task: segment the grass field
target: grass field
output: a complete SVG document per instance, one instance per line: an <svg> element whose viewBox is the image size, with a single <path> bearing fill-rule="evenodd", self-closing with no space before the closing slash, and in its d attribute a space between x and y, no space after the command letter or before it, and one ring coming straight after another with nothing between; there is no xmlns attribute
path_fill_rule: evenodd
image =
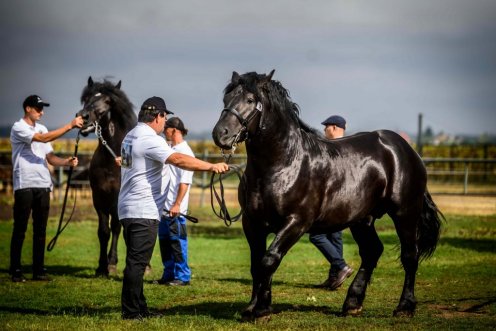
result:
<svg viewBox="0 0 496 331"><path fill-rule="evenodd" d="M125 247L121 237L119 248L118 274L108 279L92 277L97 264L98 246L94 216L88 217L89 221L71 223L60 237L54 251L46 253L46 266L54 280L48 283L31 281L21 284L11 282L8 273L10 235L12 230L12 220L0 221L0 329L5 330L279 330L340 330L344 329L367 330L487 330L496 328L496 214L472 216L452 213L444 208L447 218L437 250L432 258L422 263L418 271L416 291L418 302L417 313L414 318L392 318L392 312L398 302L402 287L404 274L398 260L398 240L391 221L385 218L376 222L385 249L368 290L362 317L339 317L349 279L340 290L332 292L312 287L325 279L328 267L324 259L306 236L290 250L273 278L273 306L275 313L269 321L251 323L239 322L240 312L249 301L251 290L251 279L249 271L249 250L239 222L228 228L219 220L213 219L210 208L194 208L191 213L200 218L200 224L189 224L190 242L190 263L193 273L192 286L173 288L151 284L161 273L160 253L157 246L152 259L152 273L146 277L145 292L149 306L163 313L164 317L138 322L120 320L120 296ZM346 261L356 269L359 265L358 251L349 231L344 231L344 249ZM31 229L30 225L23 250L23 263L29 267L31 259ZM58 217L51 217L48 229L48 241L55 235ZM92 208L85 208L88 213L93 213Z"/></svg>

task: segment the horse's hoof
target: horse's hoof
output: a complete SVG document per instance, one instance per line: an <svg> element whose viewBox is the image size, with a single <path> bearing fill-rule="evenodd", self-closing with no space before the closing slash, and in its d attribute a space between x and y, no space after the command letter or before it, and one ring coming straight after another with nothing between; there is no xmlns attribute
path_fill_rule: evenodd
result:
<svg viewBox="0 0 496 331"><path fill-rule="evenodd" d="M363 307L361 305L360 307L352 308L345 310L343 310L342 315L343 316L360 316L362 312Z"/></svg>
<svg viewBox="0 0 496 331"><path fill-rule="evenodd" d="M393 317L406 317L410 318L414 316L414 311L407 310L403 310L396 309L393 313Z"/></svg>
<svg viewBox="0 0 496 331"><path fill-rule="evenodd" d="M99 268L100 269L96 269L95 274L96 277L100 277L109 278L109 274L108 270L103 270Z"/></svg>
<svg viewBox="0 0 496 331"><path fill-rule="evenodd" d="M115 265L108 265L108 274L112 274L113 275L117 274L117 266Z"/></svg>

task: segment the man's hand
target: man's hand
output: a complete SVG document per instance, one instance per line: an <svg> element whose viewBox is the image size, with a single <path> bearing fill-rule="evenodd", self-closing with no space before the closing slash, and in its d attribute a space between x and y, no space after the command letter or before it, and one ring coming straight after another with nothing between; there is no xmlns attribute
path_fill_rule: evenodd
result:
<svg viewBox="0 0 496 331"><path fill-rule="evenodd" d="M229 166L226 163L222 162L220 163L216 163L212 165L211 171L218 174L219 173L223 173L228 171L229 170Z"/></svg>
<svg viewBox="0 0 496 331"><path fill-rule="evenodd" d="M75 128L76 127L81 128L83 126L84 122L82 116L78 116L72 120L70 124L71 124L71 128Z"/></svg>
<svg viewBox="0 0 496 331"><path fill-rule="evenodd" d="M76 157L69 157L71 158L66 159L67 163L68 166L72 167L76 167L78 164L78 158Z"/></svg>
<svg viewBox="0 0 496 331"><path fill-rule="evenodd" d="M115 164L120 167L121 167L122 163L122 158L123 157L119 156L115 158Z"/></svg>

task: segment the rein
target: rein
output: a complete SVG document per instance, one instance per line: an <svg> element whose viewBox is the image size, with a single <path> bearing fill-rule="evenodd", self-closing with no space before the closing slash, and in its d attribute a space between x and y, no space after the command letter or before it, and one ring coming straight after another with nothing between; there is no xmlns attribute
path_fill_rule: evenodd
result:
<svg viewBox="0 0 496 331"><path fill-rule="evenodd" d="M225 225L229 227L232 223L237 221L241 217L243 213L243 207L236 216L231 216L228 210L224 195L224 186L222 180L223 176L228 176L225 174L219 174L219 178L218 180L220 188L220 195L214 185L216 173L212 173L210 184L211 206L213 211L216 216L224 221ZM233 171L237 176L240 182L243 182L243 173L242 168L236 165L232 164L229 167L229 172ZM227 155L223 154L226 163L229 163L232 154ZM220 208L219 211L216 210L214 204L214 195Z"/></svg>
<svg viewBox="0 0 496 331"><path fill-rule="evenodd" d="M235 216L231 216L228 210L224 194L224 189L223 178L224 174L219 174L219 180L220 192L217 191L214 184L216 174L214 172L211 177L210 185L211 201L211 206L214 213L217 217L223 220L226 226L230 226L232 223L237 221L242 215L244 211L243 208ZM235 136L231 145L230 154L225 154L223 148L221 151L225 161L228 164L236 149L238 143L241 138L242 134L246 132L249 124L262 109L262 105L259 101L256 106L256 110L251 113L246 119L242 117L240 113L235 108L224 108L221 113L228 112L232 114L237 118L241 125L241 128ZM241 184L244 180L243 170L239 166L231 164L229 167L229 171L233 171L237 176ZM214 204L214 195L220 208L219 212L216 210Z"/></svg>
<svg viewBox="0 0 496 331"><path fill-rule="evenodd" d="M56 234L47 246L47 251L52 251L56 243L59 236L70 222L74 213L77 199L77 193L75 196L72 212L71 212L70 216L64 225L62 226L67 200L70 184L71 179L74 167L73 169L72 165L69 169L66 187L65 194L63 202L62 209L60 217ZM78 149L78 145L80 137L80 129L76 139L75 149L74 153L73 158L77 157Z"/></svg>

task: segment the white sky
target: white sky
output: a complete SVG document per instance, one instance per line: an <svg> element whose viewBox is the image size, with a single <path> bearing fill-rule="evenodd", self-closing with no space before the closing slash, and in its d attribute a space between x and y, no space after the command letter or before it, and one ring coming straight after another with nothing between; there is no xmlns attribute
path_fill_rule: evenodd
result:
<svg viewBox="0 0 496 331"><path fill-rule="evenodd" d="M424 113L424 127L453 134L496 134L496 1L473 0L361 1L302 0L250 1L219 0L201 1L118 1L18 0L0 2L0 93L1 107L0 126L8 126L22 116L22 101L28 94L38 94L51 103L42 120L50 129L69 122L81 107L79 97L89 75L97 81L106 77L116 82L122 79L122 87L137 109L147 97L160 95L192 132L211 132L222 108L222 92L234 70L240 73L251 71L265 73L276 68L274 79L279 80L300 106L302 120L321 130L320 122L332 114L341 114L347 119L349 132L388 129L416 134L418 113Z"/></svg>

